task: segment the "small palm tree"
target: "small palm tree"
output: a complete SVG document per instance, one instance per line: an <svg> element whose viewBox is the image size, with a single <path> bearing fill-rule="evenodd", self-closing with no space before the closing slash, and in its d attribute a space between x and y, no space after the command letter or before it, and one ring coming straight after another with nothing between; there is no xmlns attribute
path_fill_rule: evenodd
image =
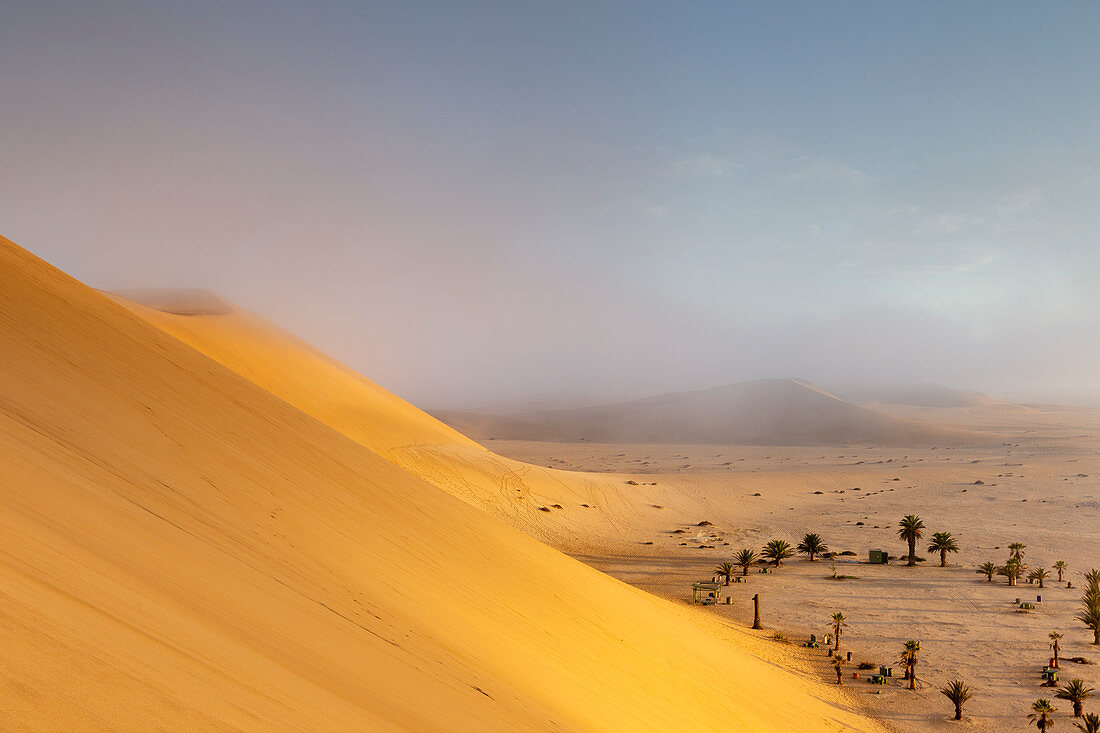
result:
<svg viewBox="0 0 1100 733"><path fill-rule="evenodd" d="M1100 716L1095 713L1088 713L1083 715L1081 722L1076 722L1075 727L1084 733L1100 733Z"/></svg>
<svg viewBox="0 0 1100 733"><path fill-rule="evenodd" d="M933 534L933 538L928 548L929 553L939 552L940 556L940 567L946 567L946 556L949 551L953 553L959 551L958 545L950 532L938 532Z"/></svg>
<svg viewBox="0 0 1100 733"><path fill-rule="evenodd" d="M834 613L831 617L834 633L834 653L839 653L841 630L847 627L846 618L843 613L838 611Z"/></svg>
<svg viewBox="0 0 1100 733"><path fill-rule="evenodd" d="M734 573L734 565L728 562L724 562L719 564L715 571L715 574L720 577L724 577L724 585L729 586Z"/></svg>
<svg viewBox="0 0 1100 733"><path fill-rule="evenodd" d="M742 548L735 557L735 564L739 566L743 569L743 575L747 576L752 565L757 559L757 554L754 549L746 548Z"/></svg>
<svg viewBox="0 0 1100 733"><path fill-rule="evenodd" d="M824 553L828 551L828 547L817 533L807 533L797 547L798 552L809 555L809 560L814 561L816 556Z"/></svg>
<svg viewBox="0 0 1100 733"><path fill-rule="evenodd" d="M999 566L996 570L996 574L1006 577L1009 586L1015 586L1019 577L1023 571L1023 566L1020 560L1014 556L1011 556L1004 566Z"/></svg>
<svg viewBox="0 0 1100 733"><path fill-rule="evenodd" d="M1073 679L1058 690L1056 694L1057 698L1066 700L1071 702L1073 706L1073 712L1075 717L1081 717L1083 713L1083 704L1086 699L1091 696L1095 689L1087 686L1083 680L1077 679Z"/></svg>
<svg viewBox="0 0 1100 733"><path fill-rule="evenodd" d="M976 572L985 575L988 582L992 582L994 574L996 573L997 567L993 562L988 562L988 561L979 566Z"/></svg>
<svg viewBox="0 0 1100 733"><path fill-rule="evenodd" d="M1029 573L1028 578L1033 581L1037 581L1040 589L1044 588L1044 581L1050 574L1048 570L1040 567Z"/></svg>
<svg viewBox="0 0 1100 733"><path fill-rule="evenodd" d="M924 524L920 517L916 515L911 514L905 516L899 523L898 536L904 541L908 543L908 559L907 566L914 566L916 563L916 543L923 535Z"/></svg>
<svg viewBox="0 0 1100 733"><path fill-rule="evenodd" d="M1076 618L1084 624L1088 628L1093 631L1094 637L1093 645L1100 645L1100 606L1094 605L1089 605L1077 614Z"/></svg>
<svg viewBox="0 0 1100 733"><path fill-rule="evenodd" d="M792 557L794 552L789 543L784 540L778 539L773 539L766 544L761 553L764 558L774 561L776 568L780 567L782 560Z"/></svg>
<svg viewBox="0 0 1100 733"><path fill-rule="evenodd" d="M905 668L910 690L916 690L916 678L915 671L918 661L918 654L920 650L920 640L911 639L905 642L903 651L900 657L900 662Z"/></svg>
<svg viewBox="0 0 1100 733"><path fill-rule="evenodd" d="M1054 668L1058 668L1059 666L1060 640L1064 635L1055 631L1051 631L1047 636L1051 639L1050 646L1053 654Z"/></svg>
<svg viewBox="0 0 1100 733"><path fill-rule="evenodd" d="M1053 567L1057 571L1058 577L1058 582L1063 582L1063 577L1064 573L1068 567L1067 563L1063 560L1059 560L1054 563Z"/></svg>
<svg viewBox="0 0 1100 733"><path fill-rule="evenodd" d="M1096 569L1091 569L1083 574L1087 588L1100 589L1100 570Z"/></svg>
<svg viewBox="0 0 1100 733"><path fill-rule="evenodd" d="M939 690L945 696L954 704L955 708L954 720L962 720L962 706L972 697L972 693L969 687L961 679L954 679Z"/></svg>
<svg viewBox="0 0 1100 733"><path fill-rule="evenodd" d="M1028 716L1029 722L1034 722L1037 728L1041 731L1046 731L1053 726L1053 714L1055 710L1048 699L1037 699L1031 708L1032 712Z"/></svg>
<svg viewBox="0 0 1100 733"><path fill-rule="evenodd" d="M833 657L833 665L836 672L838 685L842 685L843 673L843 668L845 661L843 655L836 653Z"/></svg>
<svg viewBox="0 0 1100 733"><path fill-rule="evenodd" d="M1023 551L1028 547L1024 544L1019 542L1013 542L1008 547L1011 553L1011 556L1022 562L1023 558Z"/></svg>

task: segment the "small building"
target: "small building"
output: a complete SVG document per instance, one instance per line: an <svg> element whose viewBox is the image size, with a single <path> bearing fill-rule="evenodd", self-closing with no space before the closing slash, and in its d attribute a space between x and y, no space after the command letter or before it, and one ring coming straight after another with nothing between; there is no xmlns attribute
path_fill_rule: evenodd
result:
<svg viewBox="0 0 1100 733"><path fill-rule="evenodd" d="M888 552L878 549L871 549L869 552L869 564L888 564L889 560L889 556Z"/></svg>

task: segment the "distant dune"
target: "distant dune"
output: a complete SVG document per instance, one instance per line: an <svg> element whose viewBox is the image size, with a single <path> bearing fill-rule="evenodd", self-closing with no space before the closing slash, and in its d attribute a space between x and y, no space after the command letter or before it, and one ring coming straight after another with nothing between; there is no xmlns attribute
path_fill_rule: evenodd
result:
<svg viewBox="0 0 1100 733"><path fill-rule="evenodd" d="M935 408L993 407L1012 410L1028 410L1025 406L999 400L976 390L960 390L933 383L922 383L890 386L867 386L834 388L833 392L844 399L860 405L869 405L877 403L906 405Z"/></svg>
<svg viewBox="0 0 1100 733"><path fill-rule="evenodd" d="M502 415L465 412L439 412L435 415L462 432L480 439L496 438L566 442L720 444L725 445L821 445L860 442L882 445L974 444L991 442L991 436L887 415L851 403L798 378L754 381L697 391L666 394L614 405Z"/></svg>
<svg viewBox="0 0 1100 733"><path fill-rule="evenodd" d="M350 382L343 398L335 382L325 382L322 399L309 403L310 378L342 373L301 349L300 363L315 370L296 377L294 362L265 363L266 354L298 354L281 335L264 351L262 330L236 344L215 328L210 342L284 388L298 378L302 403L352 415L337 429L158 326L0 239L0 560L5 602L0 605L0 701L6 728L32 730L508 730L880 730L880 726L846 709L836 691L757 657L765 642L692 609L662 600L605 576L458 500L360 441L385 442L369 423L389 420L400 441L421 441L464 439L401 401ZM182 322L229 325L244 322L236 314L169 316ZM200 308L178 299L166 307L192 315ZM344 433L360 422L361 441Z"/></svg>

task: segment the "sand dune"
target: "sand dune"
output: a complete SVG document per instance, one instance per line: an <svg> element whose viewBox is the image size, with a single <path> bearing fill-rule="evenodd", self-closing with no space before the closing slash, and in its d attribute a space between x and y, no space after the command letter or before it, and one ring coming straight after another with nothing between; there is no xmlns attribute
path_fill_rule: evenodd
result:
<svg viewBox="0 0 1100 733"><path fill-rule="evenodd" d="M0 238L0 473L0 568L5 594L0 623L6 643L0 673L5 728L36 730L388 730L840 730L877 730L874 724L838 705L835 692L756 658L753 637L699 613L647 595L578 563L446 494ZM394 424L411 431L404 415Z"/></svg>
<svg viewBox="0 0 1100 733"><path fill-rule="evenodd" d="M865 386L836 388L833 392L844 399L860 405L888 404L935 408L999 408L1008 410L1027 411L1027 407L997 399L979 391L956 389L933 383L921 383L889 386Z"/></svg>
<svg viewBox="0 0 1100 733"><path fill-rule="evenodd" d="M716 445L822 445L861 442L883 445L961 445L991 442L989 436L884 414L847 402L801 379L759 380L692 392L672 393L619 404L596 407L523 413L500 416L483 413L438 412L437 417L474 437L567 442L711 444Z"/></svg>

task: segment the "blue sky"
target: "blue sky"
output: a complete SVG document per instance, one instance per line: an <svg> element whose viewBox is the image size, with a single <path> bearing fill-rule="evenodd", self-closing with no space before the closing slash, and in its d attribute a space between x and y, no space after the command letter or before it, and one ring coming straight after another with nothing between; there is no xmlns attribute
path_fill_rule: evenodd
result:
<svg viewBox="0 0 1100 733"><path fill-rule="evenodd" d="M552 390L607 394L691 388L766 376L801 376L817 381L923 381L1039 395L1092 385L1097 358L1100 197L1100 7L1093 3L0 3L0 232L92 284L108 287L163 285L210 287L277 320L400 393L424 404L451 406Z"/></svg>

